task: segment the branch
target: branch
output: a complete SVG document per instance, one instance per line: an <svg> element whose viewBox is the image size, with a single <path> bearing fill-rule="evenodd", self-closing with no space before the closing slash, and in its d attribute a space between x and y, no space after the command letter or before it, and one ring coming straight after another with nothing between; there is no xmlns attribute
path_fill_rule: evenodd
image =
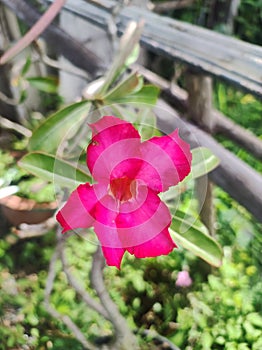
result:
<svg viewBox="0 0 262 350"><path fill-rule="evenodd" d="M122 350L129 349L135 350L139 348L138 347L135 336L134 335L129 328L124 317L120 313L116 305L111 298L105 287L103 276L103 270L105 266L105 260L103 256L102 251L99 245L97 250L93 257L93 263L91 273L91 282L102 304L107 311L108 315L110 315L110 319L115 329L116 341L115 346Z"/></svg>
<svg viewBox="0 0 262 350"><path fill-rule="evenodd" d="M96 347L87 341L80 329L77 326L68 316L60 313L51 305L50 300L50 296L53 289L54 282L56 274L55 270L55 266L56 262L61 254L61 249L63 249L61 242L60 236L61 234L60 230L57 230L57 241L55 249L50 263L49 268L44 295L44 304L48 313L53 317L63 322L71 331L74 335L76 339L80 342L85 349L96 350Z"/></svg>
<svg viewBox="0 0 262 350"><path fill-rule="evenodd" d="M31 130L30 130L19 124L11 121L9 119L5 118L4 117L0 115L0 126L4 128L14 130L21 134L22 135L26 137L31 137L32 133ZM1 91L0 94L1 96Z"/></svg>
<svg viewBox="0 0 262 350"><path fill-rule="evenodd" d="M61 247L60 252L63 269L67 277L69 284L74 288L77 293L82 299L86 304L86 305L94 310L101 315L106 319L110 320L110 316L109 316L107 311L102 305L92 298L86 290L81 286L77 280L70 271L70 268L68 262L66 258L64 246L64 238L61 238Z"/></svg>
<svg viewBox="0 0 262 350"><path fill-rule="evenodd" d="M57 225L56 219L53 217L51 217L44 222L39 224L28 224L24 223L19 226L19 229L14 228L15 233L20 239L24 239L37 237L45 235Z"/></svg>
<svg viewBox="0 0 262 350"><path fill-rule="evenodd" d="M35 40L37 39L39 35L43 32L54 19L64 5L67 0L55 0L53 4L49 8L39 19L35 25L12 47L4 53L0 59L0 64L4 64L19 53L28 46Z"/></svg>
<svg viewBox="0 0 262 350"><path fill-rule="evenodd" d="M19 100L17 100L13 98L11 98L7 96L1 91L0 92L0 100L1 100L5 103L12 106L17 106L19 104Z"/></svg>
<svg viewBox="0 0 262 350"><path fill-rule="evenodd" d="M86 71L93 77L97 75L99 71L104 70L104 65L99 57L59 27L54 24L50 24L42 35L46 40L49 45L59 54L61 54L70 61L76 66ZM17 16L28 25L31 26L42 16L36 9L32 7L24 0L0 0L0 2L16 13Z"/></svg>
<svg viewBox="0 0 262 350"><path fill-rule="evenodd" d="M46 55L44 50L42 50L41 45L37 42L34 43L34 48L36 52L39 56L38 60L39 60L48 66L49 66L58 70L60 70L72 75L86 79L90 78L88 74L82 70L74 66L66 64L62 64L58 61L50 58L50 57Z"/></svg>

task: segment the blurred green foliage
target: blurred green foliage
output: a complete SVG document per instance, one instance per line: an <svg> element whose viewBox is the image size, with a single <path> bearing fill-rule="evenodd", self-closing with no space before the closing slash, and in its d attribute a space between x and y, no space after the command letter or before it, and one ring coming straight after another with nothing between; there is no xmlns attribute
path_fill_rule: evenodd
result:
<svg viewBox="0 0 262 350"><path fill-rule="evenodd" d="M105 281L111 296L127 319L132 329L151 329L163 334L182 349L222 349L229 348L260 350L262 333L262 318L259 314L262 309L262 287L257 259L250 252L250 242L243 247L232 237L228 238L229 223L233 225L229 220L220 227L219 234L220 241L227 242L223 265L211 273L209 265L188 252L179 249L166 256L159 257L155 259L136 259L129 255L125 256L121 270L105 268ZM41 238L18 240L13 234L0 241L0 281L1 285L0 298L1 321L0 326L1 349L23 348L23 343L33 349L81 349L81 347L64 325L59 320L51 318L43 306L43 299L48 267L53 251L55 232L51 232ZM94 312L87 308L68 284L66 277L62 271L60 261L55 268L57 274L51 298L52 305L60 312L71 317L91 341L98 341L105 337L113 336L110 324ZM91 231L87 235L80 237L76 235L68 239L66 253L73 273L90 294L94 295L89 278L91 263L90 257L96 249L96 238ZM191 287L182 288L175 285L178 272L185 268L189 270L193 283Z"/></svg>
<svg viewBox="0 0 262 350"><path fill-rule="evenodd" d="M262 102L253 96L239 91L232 87L218 81L214 81L214 91L213 98L215 107L238 124L250 131L262 140L262 124L261 120L262 110ZM259 172L262 172L262 163L255 158L252 154L237 145L232 141L222 135L218 135L217 138L227 148Z"/></svg>
<svg viewBox="0 0 262 350"><path fill-rule="evenodd" d="M46 202L51 202L55 200L55 192L54 185L52 184L30 175L19 167L16 160L10 152L0 150L1 163L0 164L0 186L18 185L19 191L16 195L26 198L33 199L39 203Z"/></svg>

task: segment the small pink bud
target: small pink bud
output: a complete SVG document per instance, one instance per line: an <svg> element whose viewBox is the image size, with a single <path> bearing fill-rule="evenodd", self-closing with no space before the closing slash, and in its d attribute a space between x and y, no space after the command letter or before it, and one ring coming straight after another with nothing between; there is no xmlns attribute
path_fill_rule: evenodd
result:
<svg viewBox="0 0 262 350"><path fill-rule="evenodd" d="M176 283L175 283L177 287L181 287L183 288L188 287L192 284L192 280L188 272L189 271L184 270L179 272L177 278Z"/></svg>

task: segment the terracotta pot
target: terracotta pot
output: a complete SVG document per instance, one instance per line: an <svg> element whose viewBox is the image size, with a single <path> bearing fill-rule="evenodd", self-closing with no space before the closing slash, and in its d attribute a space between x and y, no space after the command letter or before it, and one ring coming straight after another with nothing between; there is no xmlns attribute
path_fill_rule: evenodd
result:
<svg viewBox="0 0 262 350"><path fill-rule="evenodd" d="M45 203L37 203L35 200L23 198L15 195L11 195L4 198L0 199L1 208L3 214L11 225L17 226L23 223L32 224L38 224L46 220L52 216L57 208L57 202Z"/></svg>

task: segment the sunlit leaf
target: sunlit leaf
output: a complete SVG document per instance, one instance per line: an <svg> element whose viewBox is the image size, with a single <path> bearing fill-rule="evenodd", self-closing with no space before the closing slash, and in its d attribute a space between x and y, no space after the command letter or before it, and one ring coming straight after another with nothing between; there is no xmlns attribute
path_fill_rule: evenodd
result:
<svg viewBox="0 0 262 350"><path fill-rule="evenodd" d="M26 79L29 83L30 85L43 92L50 93L57 93L58 91L58 82L56 78L52 77L27 77Z"/></svg>
<svg viewBox="0 0 262 350"><path fill-rule="evenodd" d="M136 121L134 122L134 126L136 127L138 131L141 136L141 141L147 140L155 136L161 136L161 134L157 128L156 121L156 117L151 107L147 107L143 108L140 108L138 111Z"/></svg>
<svg viewBox="0 0 262 350"><path fill-rule="evenodd" d="M132 21L128 26L125 32L121 38L120 43L119 50L112 63L109 70L106 75L104 83L100 91L101 95L108 91L109 86L114 82L116 78L122 70L129 57L133 54L134 49L138 43L142 32L143 26L143 22L137 23Z"/></svg>
<svg viewBox="0 0 262 350"><path fill-rule="evenodd" d="M110 106L114 115L129 122L131 122L138 131L141 136L141 140L143 141L155 136L161 136L162 134L158 129L156 125L156 117L151 107L146 105L137 106L133 106L129 105L129 109L122 105L118 104Z"/></svg>
<svg viewBox="0 0 262 350"><path fill-rule="evenodd" d="M92 181L91 177L86 173L73 165L67 162L52 155L40 152L33 152L24 156L19 162L19 166L30 173L42 179L47 181L52 182L57 186L66 187L73 189L81 183L90 182Z"/></svg>
<svg viewBox="0 0 262 350"><path fill-rule="evenodd" d="M107 100L115 100L119 98L124 97L129 94L132 94L142 89L143 83L143 78L140 76L135 72L132 72L127 78L123 80L115 87L106 94L102 99Z"/></svg>
<svg viewBox="0 0 262 350"><path fill-rule="evenodd" d="M202 176L208 173L216 168L219 164L219 160L212 152L212 151L207 148L203 147L199 147L192 150L192 167L191 172L187 178L186 177L186 181L190 179L194 179Z"/></svg>
<svg viewBox="0 0 262 350"><path fill-rule="evenodd" d="M171 235L176 243L186 249L190 251L212 265L218 267L222 264L222 257L223 257L221 248L217 242L213 238L207 234L207 230L204 226L199 224L196 220L189 219L188 215L178 210L173 217L171 225L170 230Z"/></svg>
<svg viewBox="0 0 262 350"><path fill-rule="evenodd" d="M127 58L125 62L125 66L128 67L137 61L137 60L139 56L140 49L140 45L138 44L136 44L133 50Z"/></svg>
<svg viewBox="0 0 262 350"><path fill-rule="evenodd" d="M104 103L112 104L110 103L128 104L130 103L137 104L144 104L155 105L157 101L159 90L158 88L152 85L148 85L144 86L138 91L132 94L129 94L114 98L106 99L105 98Z"/></svg>
<svg viewBox="0 0 262 350"><path fill-rule="evenodd" d="M52 115L48 118L34 131L29 143L28 147L30 151L38 151L42 150L48 153L56 153L58 147L61 143L66 138L72 137L77 131L87 117L91 104L86 101L82 101L68 106Z"/></svg>

